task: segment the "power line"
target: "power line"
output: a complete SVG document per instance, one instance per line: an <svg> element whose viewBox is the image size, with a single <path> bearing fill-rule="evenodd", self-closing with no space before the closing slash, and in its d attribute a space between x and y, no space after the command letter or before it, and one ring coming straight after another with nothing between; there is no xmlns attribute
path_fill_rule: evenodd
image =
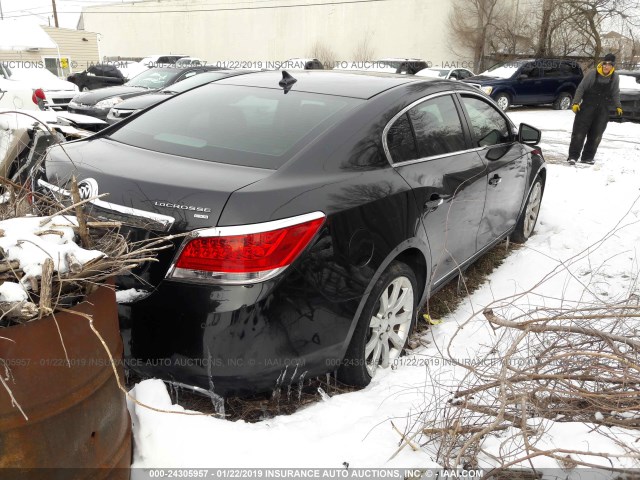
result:
<svg viewBox="0 0 640 480"><path fill-rule="evenodd" d="M143 11L137 10L125 11L127 10L109 11L100 11L94 13L117 14L141 14L176 13L188 13L211 12L236 11L257 10L292 8L300 7L301 8L319 6L330 6L352 4L381 3L384 2L403 1L404 0L346 0L344 1L337 1L322 3L301 4L287 5L262 6L230 8L199 9L168 10ZM92 13L81 10L79 11L64 11L68 14L74 13ZM29 16L29 14L9 16L5 18L15 18Z"/></svg>

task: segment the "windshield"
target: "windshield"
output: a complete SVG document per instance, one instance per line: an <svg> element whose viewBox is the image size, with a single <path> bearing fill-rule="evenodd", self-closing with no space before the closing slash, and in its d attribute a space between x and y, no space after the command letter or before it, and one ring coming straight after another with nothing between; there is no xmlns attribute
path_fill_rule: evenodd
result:
<svg viewBox="0 0 640 480"><path fill-rule="evenodd" d="M281 89L273 89L227 85L215 82L187 92L160 104L124 125L111 134L109 138L122 143L153 151L214 162L274 169L279 167L331 125L343 118L349 108L364 102L358 99L291 91L285 95Z"/></svg>
<svg viewBox="0 0 640 480"><path fill-rule="evenodd" d="M181 93L190 89L228 76L226 73L212 72L207 72L198 74L176 83L162 90L165 93Z"/></svg>
<svg viewBox="0 0 640 480"><path fill-rule="evenodd" d="M174 70L154 68L141 73L131 80L125 83L126 86L139 87L150 89L161 89L169 84L182 72Z"/></svg>
<svg viewBox="0 0 640 480"><path fill-rule="evenodd" d="M511 78L522 65L522 62L504 62L493 66L484 72L479 75L507 79Z"/></svg>

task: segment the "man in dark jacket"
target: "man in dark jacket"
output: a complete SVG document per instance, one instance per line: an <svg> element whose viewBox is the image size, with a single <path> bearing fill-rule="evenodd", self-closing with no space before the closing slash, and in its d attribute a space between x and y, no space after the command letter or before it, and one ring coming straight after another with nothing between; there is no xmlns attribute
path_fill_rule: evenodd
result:
<svg viewBox="0 0 640 480"><path fill-rule="evenodd" d="M608 53L602 62L597 65L596 69L588 72L577 88L572 109L576 115L574 122L568 158L569 164L575 164L580 157L582 163L593 164L595 155L607 125L609 116L608 110L611 105L615 106L617 115L621 116L623 112L621 108L619 86L619 77L614 67L615 63L615 55Z"/></svg>

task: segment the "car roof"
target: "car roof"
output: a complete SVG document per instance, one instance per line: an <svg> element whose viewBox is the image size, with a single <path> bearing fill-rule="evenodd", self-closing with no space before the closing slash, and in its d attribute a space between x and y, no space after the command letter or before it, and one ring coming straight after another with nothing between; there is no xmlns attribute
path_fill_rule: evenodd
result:
<svg viewBox="0 0 640 480"><path fill-rule="evenodd" d="M437 81L437 79L431 79L424 77L416 77L404 75L361 71L344 71L316 70L314 71L296 71L291 74L297 81L292 86L292 90L336 96L340 96L364 99L368 99L382 92L398 86L417 81ZM226 84L278 89L282 88L279 84L283 77L283 71L263 71L219 80L215 84Z"/></svg>

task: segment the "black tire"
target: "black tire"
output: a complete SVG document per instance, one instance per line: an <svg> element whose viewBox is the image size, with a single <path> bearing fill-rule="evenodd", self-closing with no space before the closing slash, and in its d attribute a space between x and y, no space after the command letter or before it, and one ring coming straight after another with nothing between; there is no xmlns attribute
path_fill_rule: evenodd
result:
<svg viewBox="0 0 640 480"><path fill-rule="evenodd" d="M511 105L511 100L510 96L506 93L501 93L497 95L496 96L494 100L501 110L505 112L508 110Z"/></svg>
<svg viewBox="0 0 640 480"><path fill-rule="evenodd" d="M368 386L378 365L372 361L367 362L368 357L365 353L365 348L373 339L374 328L370 326L375 315L378 319L381 308L380 299L384 292L393 294L392 284L397 281L407 286L411 284L413 300L409 302L408 296L399 298L405 298L405 302L412 305L408 321L396 326L386 325L379 327L378 336L381 345L386 342L389 354L389 363L400 355L408 340L415 325L416 315L416 305L418 297L416 276L410 267L400 261L393 261L382 274L374 286L364 306L343 361L338 371L338 379L345 384L361 387ZM402 348L394 347L391 339L382 336L389 333L389 329L393 330L397 338L403 339ZM398 317L407 312L403 307L397 313ZM375 348L369 356L376 354ZM384 353L384 349L382 346L380 351Z"/></svg>
<svg viewBox="0 0 640 480"><path fill-rule="evenodd" d="M515 231L511 234L511 240L517 243L525 243L531 235L534 232L538 217L543 193L543 183L541 177L538 176L534 182L529 194L527 200L518 220Z"/></svg>
<svg viewBox="0 0 640 480"><path fill-rule="evenodd" d="M561 92L556 99L553 104L553 109L558 110L566 110L570 108L572 103L573 97L570 93L566 92Z"/></svg>

